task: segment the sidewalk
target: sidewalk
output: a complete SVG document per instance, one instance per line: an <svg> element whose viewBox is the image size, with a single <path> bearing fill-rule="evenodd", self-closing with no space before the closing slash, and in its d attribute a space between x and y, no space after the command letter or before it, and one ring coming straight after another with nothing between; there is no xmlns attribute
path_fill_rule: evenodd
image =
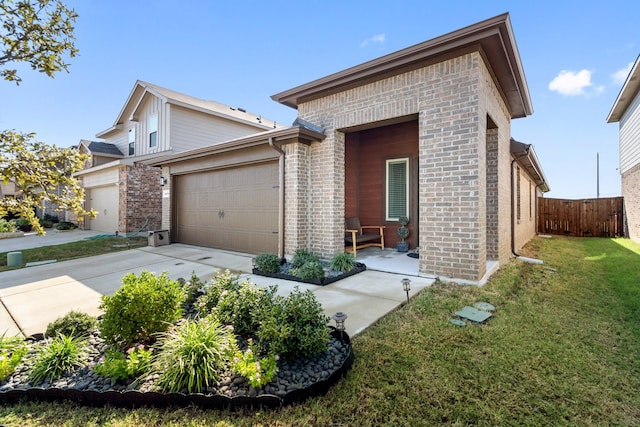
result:
<svg viewBox="0 0 640 427"><path fill-rule="evenodd" d="M326 286L320 286L263 277L251 274L251 255L179 244L172 244L166 246L141 248L104 255L14 270L0 273L0 334L6 331L7 335L22 334L26 336L44 331L50 322L72 310L78 310L95 315L99 314L100 295L111 295L120 287L122 277L129 272L138 274L144 270L159 274L166 270L172 279L183 278L187 279L194 273L202 279L208 279L219 269L228 269L259 286L278 285L278 294L287 295L297 286L302 290L311 289L329 317L340 310L349 316L345 324L348 333L353 336L361 332L389 312L406 302L406 295L402 288L401 280L405 275L369 270ZM434 281L421 277L411 277L411 297Z"/></svg>
<svg viewBox="0 0 640 427"><path fill-rule="evenodd" d="M105 234L103 232L87 230L81 230L59 231L52 229L47 229L45 235L38 235L34 232L25 233L24 237L19 237L4 239L0 239L0 252L5 252L16 251L46 246L57 245L85 239L93 236Z"/></svg>

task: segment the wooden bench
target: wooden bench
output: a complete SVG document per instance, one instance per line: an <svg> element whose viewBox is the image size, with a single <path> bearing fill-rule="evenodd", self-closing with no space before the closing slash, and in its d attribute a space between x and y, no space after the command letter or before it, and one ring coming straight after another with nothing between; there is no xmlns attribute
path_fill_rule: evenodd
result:
<svg viewBox="0 0 640 427"><path fill-rule="evenodd" d="M345 251L353 253L356 257L357 250L366 247L379 247L384 251L384 232L385 226L376 225L374 226L362 226L358 217L354 217L345 219ZM368 229L376 230L376 232L363 233L363 229Z"/></svg>

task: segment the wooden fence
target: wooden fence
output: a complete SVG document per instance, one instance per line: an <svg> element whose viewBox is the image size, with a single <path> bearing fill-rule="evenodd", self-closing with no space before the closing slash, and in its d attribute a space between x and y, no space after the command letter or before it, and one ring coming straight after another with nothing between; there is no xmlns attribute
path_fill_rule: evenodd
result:
<svg viewBox="0 0 640 427"><path fill-rule="evenodd" d="M624 236L624 230L623 197L607 198L574 200L539 198L538 209L538 233L586 237L605 237Z"/></svg>

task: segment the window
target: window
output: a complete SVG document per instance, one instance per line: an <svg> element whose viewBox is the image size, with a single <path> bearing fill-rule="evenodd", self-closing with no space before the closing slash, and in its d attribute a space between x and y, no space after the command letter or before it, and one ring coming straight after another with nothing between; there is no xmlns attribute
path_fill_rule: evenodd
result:
<svg viewBox="0 0 640 427"><path fill-rule="evenodd" d="M128 148L129 152L129 156L133 156L135 153L135 128L133 128L128 130L128 144L129 142Z"/></svg>
<svg viewBox="0 0 640 427"><path fill-rule="evenodd" d="M408 217L409 207L409 158L393 159L386 161L386 221L397 221L399 217L404 216Z"/></svg>
<svg viewBox="0 0 640 427"><path fill-rule="evenodd" d="M149 117L148 125L149 127L149 147L152 148L157 146L157 139L158 121L158 117L157 115L153 115Z"/></svg>

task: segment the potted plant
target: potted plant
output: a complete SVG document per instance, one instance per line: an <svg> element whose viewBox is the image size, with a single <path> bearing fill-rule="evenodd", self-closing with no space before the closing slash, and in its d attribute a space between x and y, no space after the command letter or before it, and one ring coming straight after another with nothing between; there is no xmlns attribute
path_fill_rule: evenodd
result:
<svg viewBox="0 0 640 427"><path fill-rule="evenodd" d="M397 250L399 252L407 252L409 244L405 240L409 235L409 230L406 226L409 222L409 218L405 216L401 216L398 220L400 226L397 231L397 235L402 240L396 244Z"/></svg>

